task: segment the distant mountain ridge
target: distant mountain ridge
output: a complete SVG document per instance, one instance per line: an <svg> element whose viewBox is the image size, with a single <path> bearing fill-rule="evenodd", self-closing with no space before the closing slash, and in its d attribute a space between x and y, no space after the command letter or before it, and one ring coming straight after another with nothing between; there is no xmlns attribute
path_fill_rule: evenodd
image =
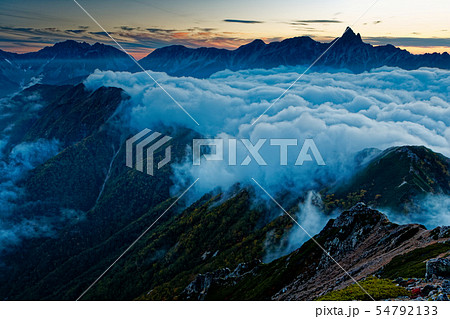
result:
<svg viewBox="0 0 450 319"><path fill-rule="evenodd" d="M360 34L356 34L349 28L342 36L329 43L322 43L305 36L292 38L277 42L266 44L261 40L255 40L234 50L211 48L201 48L193 49L178 45L157 49L139 61L144 68L156 71L162 71L174 76L190 76L205 78L216 72L227 69L234 71L246 69L259 68L267 69L283 65L309 65L313 62L332 45L334 46L316 63L316 67L329 67L348 70L357 73L383 66L398 67L409 70L424 67L433 67L445 69L450 69L450 55L446 53L441 54L437 53L420 55L414 55L405 50L397 48L392 45L374 46L363 42Z"/></svg>
<svg viewBox="0 0 450 319"><path fill-rule="evenodd" d="M22 60L31 59L49 58L56 59L87 58L98 58L100 59L109 57L110 58L127 58L127 55L123 52L111 46L99 43L98 42L92 45L85 42L77 42L73 40L66 40L66 41L57 43L50 47L46 47L36 52L31 52L16 56Z"/></svg>
<svg viewBox="0 0 450 319"><path fill-rule="evenodd" d="M111 46L98 43L91 45L85 42L78 42L71 40L67 40L56 44L50 47L46 47L36 52L32 52L23 54L11 53L0 50L0 96L11 93L29 85L31 83L54 84L58 85L67 84L76 84L80 82L97 69L103 70L124 71L128 70L133 63L129 57L123 52Z"/></svg>
<svg viewBox="0 0 450 319"><path fill-rule="evenodd" d="M202 48L190 48L180 45L173 45L157 49L139 61L143 68L158 72L165 72L172 76L190 76L200 78L207 78L216 72L228 69L234 71L258 68L268 69L281 66L309 65L332 45L334 46L316 62L315 68L334 68L357 73L384 66L398 67L409 70L425 67L433 67L450 70L450 55L446 53L438 53L415 55L392 45L375 46L363 42L360 34L356 34L349 27L342 36L329 43L322 43L305 36L286 39L280 42L265 43L261 40L255 40L234 50L200 47ZM92 44L67 40L34 52L20 54L7 52L0 50L0 96L11 93L38 81L43 84L78 84L97 69L102 70L138 72L142 70L123 52L111 46L98 43Z"/></svg>

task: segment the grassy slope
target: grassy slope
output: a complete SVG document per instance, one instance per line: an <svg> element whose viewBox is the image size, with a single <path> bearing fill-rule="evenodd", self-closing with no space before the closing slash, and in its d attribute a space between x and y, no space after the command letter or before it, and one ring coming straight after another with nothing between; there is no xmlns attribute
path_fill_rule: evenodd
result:
<svg viewBox="0 0 450 319"><path fill-rule="evenodd" d="M410 292L404 288L395 285L391 280L383 279L379 279L375 277L370 277L359 282L359 285L353 284L341 290L332 291L324 295L317 299L319 301L341 301L364 300L370 301L371 299L361 288L361 287L372 297L376 300L380 300L402 296L409 296Z"/></svg>
<svg viewBox="0 0 450 319"><path fill-rule="evenodd" d="M425 278L426 266L425 261L431 258L435 258L440 254L450 251L450 244L441 243L437 243L422 248L416 249L405 254L394 257L379 273L379 275L385 278L395 279L399 277L408 278Z"/></svg>
<svg viewBox="0 0 450 319"><path fill-rule="evenodd" d="M385 151L373 160L353 177L350 182L324 195L324 202L326 210L331 210L337 207L348 209L358 202L363 201L368 204L377 207L388 207L398 210L405 210L407 205L413 201L414 197L430 193L436 194L441 193L450 194L450 160L442 155L434 152L422 146L394 147Z"/></svg>
<svg viewBox="0 0 450 319"><path fill-rule="evenodd" d="M264 255L264 244L267 232L275 228L282 228L289 229L290 223L287 218L280 218L265 226L261 225L261 211L250 208L250 198L247 191L243 191L221 203L220 196L209 199L188 208L180 215L173 216L170 220L160 224L145 237L137 246L134 253L126 259L97 285L85 298L90 299L124 299L137 298L143 300L174 300L197 274L215 270L224 267L235 267L238 263L251 261ZM201 256L206 252L211 252L205 259ZM216 257L211 256L217 251Z"/></svg>

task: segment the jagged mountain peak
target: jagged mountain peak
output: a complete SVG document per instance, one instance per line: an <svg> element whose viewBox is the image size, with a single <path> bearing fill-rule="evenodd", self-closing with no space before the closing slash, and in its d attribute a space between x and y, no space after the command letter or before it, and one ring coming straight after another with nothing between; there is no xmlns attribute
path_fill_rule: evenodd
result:
<svg viewBox="0 0 450 319"><path fill-rule="evenodd" d="M66 40L64 41L55 43L54 45L49 48L60 48L67 47L72 48L76 47L81 48L87 48L91 46L90 44L84 41L82 42L78 42L74 40Z"/></svg>
<svg viewBox="0 0 450 319"><path fill-rule="evenodd" d="M79 42L72 40L68 40L56 43L52 46L46 47L36 52L25 53L18 58L25 59L89 59L119 58L128 58L125 53L114 47L100 43L90 44L86 42Z"/></svg>
<svg viewBox="0 0 450 319"><path fill-rule="evenodd" d="M266 44L263 40L259 39L256 39L251 42L247 44L243 45L236 49L236 51L240 51L248 49L262 49Z"/></svg>
<svg viewBox="0 0 450 319"><path fill-rule="evenodd" d="M244 46L259 46L267 44L262 40L260 39L256 39L246 45Z"/></svg>
<svg viewBox="0 0 450 319"><path fill-rule="evenodd" d="M283 44L287 44L295 46L300 46L305 44L318 43L310 37L308 36L298 36L300 37L295 37L286 39L280 42Z"/></svg>
<svg viewBox="0 0 450 319"><path fill-rule="evenodd" d="M140 60L141 65L147 69L164 72L173 76L191 76L201 78L207 78L216 72L228 69L234 71L246 69L261 68L268 69L281 66L309 65L329 48L331 43L322 43L306 36L285 39L279 42L273 42L266 44L261 40L255 40L234 50L211 48L188 48L181 46L173 46L157 49L147 56ZM358 73L384 66L398 67L409 70L425 67L433 67L445 69L450 69L450 56L446 54L433 54L415 55L390 45L376 46L363 42L361 35L348 27L341 37L331 42L336 44L332 50L316 63L316 67L328 67L348 70Z"/></svg>
<svg viewBox="0 0 450 319"><path fill-rule="evenodd" d="M347 27L340 39L342 39L339 41L343 41L355 43L363 43L363 42L359 33L356 34L351 28L352 27Z"/></svg>
<svg viewBox="0 0 450 319"><path fill-rule="evenodd" d="M133 63L126 53L112 46L100 43L90 44L86 42L79 42L72 40L66 40L44 48L38 51L21 54L0 51L0 95L12 93L33 80L39 77L42 84L55 84L59 85L68 84L75 84L80 82L97 69L102 70L122 71L129 70Z"/></svg>
<svg viewBox="0 0 450 319"><path fill-rule="evenodd" d="M370 225L370 224L374 225L380 221L385 222L385 223L389 222L388 218L380 212L370 208L363 202L359 202L347 211L344 212L333 221L333 227L349 227L352 225L359 224Z"/></svg>

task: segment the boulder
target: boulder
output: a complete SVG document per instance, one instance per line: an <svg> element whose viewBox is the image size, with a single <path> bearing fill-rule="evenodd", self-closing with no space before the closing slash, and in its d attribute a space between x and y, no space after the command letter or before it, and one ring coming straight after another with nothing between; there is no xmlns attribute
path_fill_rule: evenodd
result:
<svg viewBox="0 0 450 319"><path fill-rule="evenodd" d="M428 296L430 293L431 292L435 290L436 288L435 286L431 285L427 285L422 288L421 293L424 296Z"/></svg>
<svg viewBox="0 0 450 319"><path fill-rule="evenodd" d="M444 258L434 258L436 259L431 259L427 261L426 266L426 278L430 278L434 276L441 276L446 278L450 278L450 259Z"/></svg>

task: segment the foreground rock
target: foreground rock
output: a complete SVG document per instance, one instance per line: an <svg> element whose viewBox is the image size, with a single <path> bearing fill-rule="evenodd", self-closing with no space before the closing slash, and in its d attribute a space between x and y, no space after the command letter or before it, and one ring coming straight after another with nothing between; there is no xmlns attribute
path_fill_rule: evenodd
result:
<svg viewBox="0 0 450 319"><path fill-rule="evenodd" d="M426 266L426 277L429 278L433 278L433 276L438 277L450 277L450 259L446 258L435 258L437 259L432 259L427 261Z"/></svg>

